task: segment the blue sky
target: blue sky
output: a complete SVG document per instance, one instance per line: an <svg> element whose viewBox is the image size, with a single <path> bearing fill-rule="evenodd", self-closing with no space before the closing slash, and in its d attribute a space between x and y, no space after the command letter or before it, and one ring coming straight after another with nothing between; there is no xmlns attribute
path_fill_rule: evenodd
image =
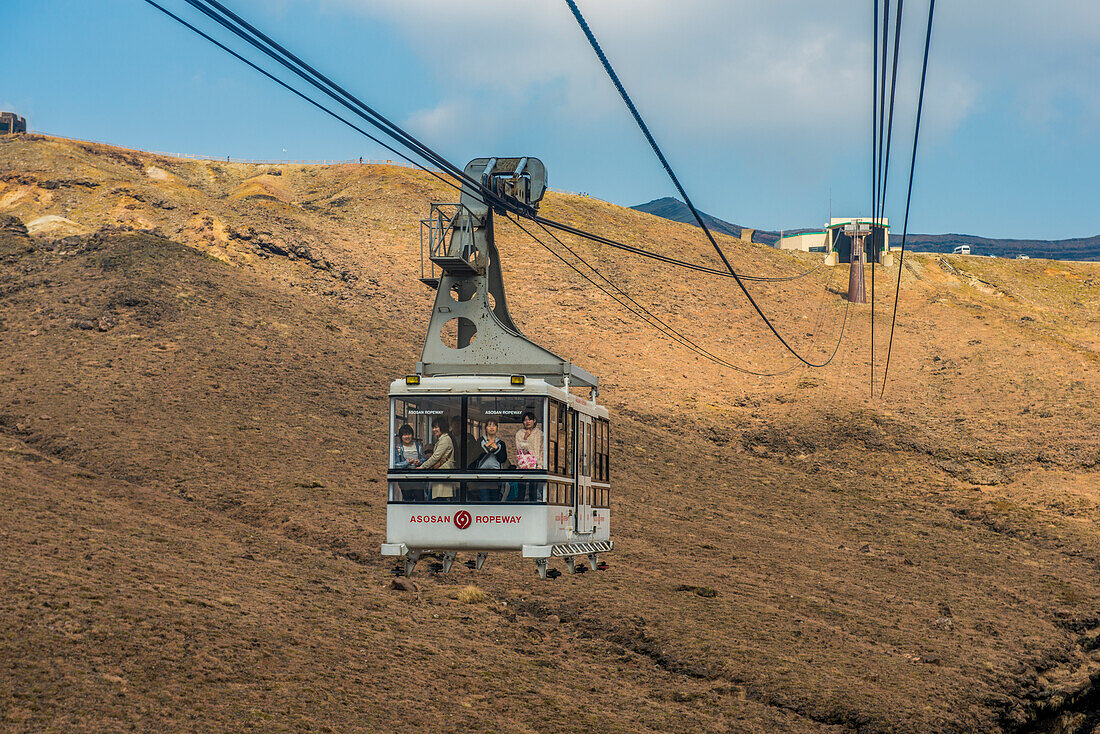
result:
<svg viewBox="0 0 1100 734"><path fill-rule="evenodd" d="M833 215L865 214L870 197L870 3L775 0L585 0L579 4L696 204L716 216L744 225L772 229L818 226ZM551 185L630 205L674 193L561 0L227 0L227 4L458 164L481 155L536 155L547 164ZM1100 234L1100 4L1071 0L973 0L938 4L910 230L927 233L958 232L997 237L1060 238ZM265 159L331 159L392 157L137 0L5 0L0 6L0 39L7 59L0 66L0 108L25 114L33 130L154 150ZM926 2L910 0L905 17L888 213L898 228L902 217ZM209 29L181 0L162 0L171 9Z"/></svg>

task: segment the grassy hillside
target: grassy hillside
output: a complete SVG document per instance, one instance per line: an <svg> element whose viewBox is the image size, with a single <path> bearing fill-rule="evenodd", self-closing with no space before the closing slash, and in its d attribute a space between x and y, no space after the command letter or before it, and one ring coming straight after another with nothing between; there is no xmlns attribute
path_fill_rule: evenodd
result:
<svg viewBox="0 0 1100 734"><path fill-rule="evenodd" d="M418 222L430 202L454 195L416 171L388 166L257 166L177 160L109 147L22 136L0 140L0 354L0 640L0 722L9 730L179 729L385 731L1089 731L1096 726L1100 645L1100 410L1100 268L1087 263L908 256L887 399L868 399L870 311L853 306L838 357L826 368L761 379L718 368L655 336L506 223L498 231L512 313L532 338L599 375L612 414L615 551L608 571L540 583L529 562L493 555L484 571L420 576L416 593L392 590L383 560L386 384L415 363L432 298L419 276ZM572 243L663 317L745 367L792 366L726 279L693 279L585 242ZM846 309L839 292L847 272L824 270L797 282L753 286L780 329L816 359L831 353ZM711 260L696 229L586 198L550 193L542 208L549 216L688 259ZM737 268L764 275L800 272L812 260L726 237L722 240ZM877 271L876 286L884 304L897 271ZM875 363L881 368L885 308L878 308ZM487 595L470 603L458 591L473 583Z"/></svg>

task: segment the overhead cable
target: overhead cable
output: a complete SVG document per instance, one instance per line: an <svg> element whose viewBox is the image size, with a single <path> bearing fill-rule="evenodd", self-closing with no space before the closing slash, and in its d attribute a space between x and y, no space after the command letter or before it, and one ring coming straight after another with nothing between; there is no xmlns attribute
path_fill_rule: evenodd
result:
<svg viewBox="0 0 1100 734"><path fill-rule="evenodd" d="M515 203L498 196L433 150L413 137L304 62L295 55L215 0L184 0L190 5L257 49L378 129L394 138L436 167L467 184L467 191L502 210L531 218L533 213L516 207ZM422 169L452 187L461 190L461 186L395 149L333 111L308 97L151 0L145 1L296 95L362 134L411 164ZM570 232L633 253L697 271L731 277L727 271L685 261L651 252L571 227ZM762 282L783 282L800 278L816 270L814 268L794 276L741 276L747 280ZM567 226L543 218L545 224L562 228Z"/></svg>
<svg viewBox="0 0 1100 734"><path fill-rule="evenodd" d="M880 224L885 218L890 156L892 145L892 127L895 104L900 41L903 17L903 0L898 0L890 81L890 93L888 109L885 121L885 151L881 149L882 129L880 127L880 156L881 174L878 199L873 209L872 222L872 238L874 259L871 264L870 374L869 387L873 397L875 382L874 371L875 359L875 260L878 256L878 249L874 234L874 223L876 215ZM885 59L888 35L889 0L885 0L883 50ZM885 86L886 69L882 68L883 84ZM885 235L886 229L882 226L884 247L886 244Z"/></svg>
<svg viewBox="0 0 1100 734"><path fill-rule="evenodd" d="M366 119L441 169L450 173L502 209L510 210L521 216L532 218L532 213L516 209L512 202L484 189L483 185L420 141L415 138L306 63L216 0L184 0L226 28L346 107L358 108L351 110ZM600 238L605 244L682 267L729 276L727 272L691 263L628 246L605 238ZM813 272L816 268L794 276L773 277L745 275L743 279L763 282L783 282L796 279ZM576 229L572 232L596 239ZM560 226L548 220L542 220L550 226Z"/></svg>
<svg viewBox="0 0 1100 734"><path fill-rule="evenodd" d="M633 246L599 235L593 234L564 223L558 222L539 215L529 218L540 226L549 227L555 229L618 249L663 262L710 274L729 278L734 277L730 271L681 260ZM823 266L819 264L799 274L790 276L764 276L740 275L741 279L757 282L785 282L797 280L816 271Z"/></svg>
<svg viewBox="0 0 1100 734"><path fill-rule="evenodd" d="M781 282L798 279L815 271L819 266L793 276L739 276L728 264L725 271L673 258L622 243L540 217L489 190L427 146L378 113L227 8L217 0L184 0L190 5L358 116L432 164L465 184L487 204L519 216L533 219L543 225L556 228L621 249L678 266L741 280L768 282ZM409 156L398 151L335 112L305 95L155 2L146 2L306 101L354 129L396 155L457 189L463 188ZM782 343L787 344L763 314L741 283L750 301ZM805 364L818 367L829 363L811 363L792 351ZM703 224L704 228L713 243L713 237Z"/></svg>
<svg viewBox="0 0 1100 734"><path fill-rule="evenodd" d="M217 0L185 0L191 5L250 43L311 84L343 104L350 104L365 113L376 126L412 150L436 164L442 169L475 185L480 185L455 166L424 144L292 53ZM225 15L220 16L208 7L212 6ZM232 21L227 23L226 16Z"/></svg>
<svg viewBox="0 0 1100 734"><path fill-rule="evenodd" d="M713 353L690 338L650 311L584 259L581 255L564 243L548 229L544 227L544 231L594 273L608 284L611 290L595 280L582 270L571 263L523 225L518 219L505 215L507 219L529 236L556 258L602 292L617 302L627 310L640 318L668 338L680 344L700 356L714 363L739 373L760 377L775 377L787 374L803 365L796 362L786 369L770 372L762 372L743 367ZM837 350L835 347L828 361L835 356Z"/></svg>
<svg viewBox="0 0 1100 734"><path fill-rule="evenodd" d="M888 351L880 396L884 395L892 351L892 346L894 335L904 258L917 149L924 96L930 44L933 22L935 0L930 0L918 101L916 116L910 172L908 182L901 248L899 255L898 273L888 346Z"/></svg>
<svg viewBox="0 0 1100 734"><path fill-rule="evenodd" d="M743 280L735 270L681 184L618 77L576 4L575 0L565 0L608 75L668 175L722 261L755 310L774 335L788 351L808 366L820 367L827 363L820 364L809 361L790 345L767 316L744 284Z"/></svg>
<svg viewBox="0 0 1100 734"><path fill-rule="evenodd" d="M675 329L653 314L584 259L581 255L571 248L546 227L540 223L544 231L598 276L658 323L671 331ZM693 342L707 358L719 364L730 368L741 373L764 377L772 377L785 374L802 365L796 363L789 368L776 372L767 373L753 371L736 365L723 358L713 355ZM831 363L837 353L845 332L848 314L848 304L846 304L844 316L836 344L823 366ZM813 333L815 341L822 322L822 312L819 307L819 316ZM515 221L515 223L545 247L547 246ZM678 332L687 342L692 340ZM551 249L551 253L560 258ZM828 292L828 283L824 288Z"/></svg>
<svg viewBox="0 0 1100 734"><path fill-rule="evenodd" d="M455 188L461 188L449 180L444 178L434 171L424 166L376 137L370 133L299 91L226 46L199 29L157 3L153 0L144 0L150 5L212 43L282 87L318 109L350 127L400 158L434 176L441 181Z"/></svg>

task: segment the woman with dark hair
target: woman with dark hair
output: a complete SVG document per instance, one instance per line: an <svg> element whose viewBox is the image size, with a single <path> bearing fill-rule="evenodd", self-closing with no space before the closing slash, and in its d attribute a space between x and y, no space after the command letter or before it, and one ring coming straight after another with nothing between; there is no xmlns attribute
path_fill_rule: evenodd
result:
<svg viewBox="0 0 1100 734"><path fill-rule="evenodd" d="M407 423L398 428L393 464L394 469L416 469L426 460L422 442L414 437L414 429Z"/></svg>
<svg viewBox="0 0 1100 734"><path fill-rule="evenodd" d="M529 410L522 414L523 427L516 433L516 451L518 468L527 469L544 468L543 443L543 433L537 426L537 420L535 414Z"/></svg>
<svg viewBox="0 0 1100 734"><path fill-rule="evenodd" d="M438 417L433 421L432 428L433 435L436 439L435 447L432 455L421 464L420 468L424 470L434 469L441 470L452 470L456 467L455 454L456 440L449 430L449 424L445 417ZM455 495L455 487L453 482L447 481L432 482L431 489L431 499L452 499Z"/></svg>
<svg viewBox="0 0 1100 734"><path fill-rule="evenodd" d="M502 439L498 437L499 424L497 420L489 418L485 423L483 436L478 443L480 453L469 465L468 469L495 472L508 467L507 449ZM483 482L478 484L478 492L480 501L487 502L503 498L499 482Z"/></svg>
<svg viewBox="0 0 1100 734"><path fill-rule="evenodd" d="M413 470L419 468L426 458L422 442L414 437L414 430L407 422L398 429L393 458L393 468L397 470ZM398 482L402 501L421 502L425 500L422 482Z"/></svg>
<svg viewBox="0 0 1100 734"><path fill-rule="evenodd" d="M499 422L493 419L488 419L485 424L483 436L478 443L480 454L474 458L469 467L471 469L483 469L493 471L500 470L508 465L507 449L502 439L498 438Z"/></svg>
<svg viewBox="0 0 1100 734"><path fill-rule="evenodd" d="M523 427L517 431L515 440L516 452L516 467L521 470L541 469L545 467L543 449L543 433L537 426L537 420L534 412L527 410L522 415L522 421ZM532 500L538 483L533 481L523 481L519 483L519 501Z"/></svg>

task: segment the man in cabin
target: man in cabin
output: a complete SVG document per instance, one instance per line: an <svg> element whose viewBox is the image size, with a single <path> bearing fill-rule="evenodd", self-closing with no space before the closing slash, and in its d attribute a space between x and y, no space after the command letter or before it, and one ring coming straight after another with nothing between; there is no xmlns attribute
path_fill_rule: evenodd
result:
<svg viewBox="0 0 1100 734"><path fill-rule="evenodd" d="M464 448L466 460L468 462L477 457L481 452L481 448L479 443L469 431L464 431L460 417L456 416L450 420L450 434L462 443L456 443L455 447L457 452L460 445ZM460 457L456 454L455 460L458 461Z"/></svg>

